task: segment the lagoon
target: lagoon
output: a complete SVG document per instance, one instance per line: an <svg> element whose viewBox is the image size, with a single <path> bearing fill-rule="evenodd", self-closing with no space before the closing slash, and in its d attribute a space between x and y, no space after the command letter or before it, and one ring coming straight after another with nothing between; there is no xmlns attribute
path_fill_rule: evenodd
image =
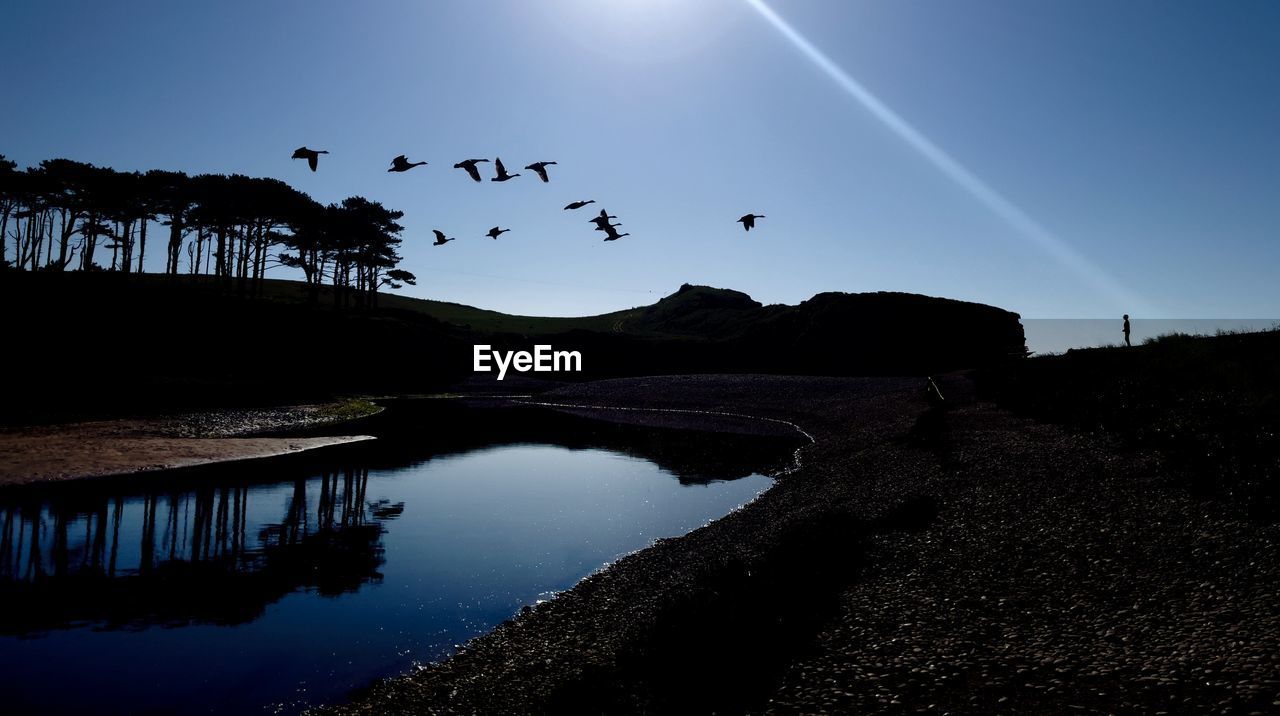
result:
<svg viewBox="0 0 1280 716"><path fill-rule="evenodd" d="M294 713L447 656L456 646L657 538L683 534L748 502L771 484L766 473L787 461L794 444L780 440L619 426L532 409L414 407L389 412L374 428L381 440L298 460L226 465L181 475L120 482L90 481L0 495L0 676L6 713Z"/></svg>

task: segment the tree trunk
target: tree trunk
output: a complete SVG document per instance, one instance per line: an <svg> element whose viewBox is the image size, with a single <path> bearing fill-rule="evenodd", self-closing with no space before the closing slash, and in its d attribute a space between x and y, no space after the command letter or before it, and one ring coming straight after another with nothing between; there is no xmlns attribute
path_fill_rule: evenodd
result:
<svg viewBox="0 0 1280 716"><path fill-rule="evenodd" d="M148 219L144 216L141 221L139 241L139 253L137 274L144 273L144 264L147 230Z"/></svg>
<svg viewBox="0 0 1280 716"><path fill-rule="evenodd" d="M39 242L37 246L36 260L34 268L38 269L42 267L42 250L44 248L43 259L46 264L51 261L54 242L54 229L52 212L49 212L46 216L43 224ZM47 238L45 233L47 230Z"/></svg>
<svg viewBox="0 0 1280 716"><path fill-rule="evenodd" d="M32 257L31 250L35 243L34 239L36 226L35 215L27 217L25 225L19 235L20 237L15 248L18 258L18 267L23 268ZM34 261L31 268L34 270Z"/></svg>
<svg viewBox="0 0 1280 716"><path fill-rule="evenodd" d="M166 273L177 275L184 228L183 221L180 216L170 216L170 230L168 246L168 259L166 265Z"/></svg>
<svg viewBox="0 0 1280 716"><path fill-rule="evenodd" d="M43 226L41 222L37 221L33 217L28 223L28 232L27 245L25 248L26 259L30 261L32 271L36 270L38 266L38 261L41 239L43 235Z"/></svg>
<svg viewBox="0 0 1280 716"><path fill-rule="evenodd" d="M235 267L234 271L236 279L237 289L237 294L242 297L245 295L247 287L248 242L249 238L250 228L246 225L239 228L237 240L239 254L235 263Z"/></svg>
<svg viewBox="0 0 1280 716"><path fill-rule="evenodd" d="M204 232L202 228L197 230L196 238L194 242L195 252L194 262L192 266L191 273L198 275L201 273L201 266L203 259L203 252Z"/></svg>
<svg viewBox="0 0 1280 716"><path fill-rule="evenodd" d="M217 246L216 247L216 261L215 272L218 277L224 276L226 271L226 228L219 226L216 231Z"/></svg>
<svg viewBox="0 0 1280 716"><path fill-rule="evenodd" d="M81 253L81 257L80 266L82 271L89 270L92 265L92 261L98 235L97 230L98 216L94 213L90 213L86 218L89 228L84 234L84 247Z"/></svg>
<svg viewBox="0 0 1280 716"><path fill-rule="evenodd" d="M6 235L8 222L11 211L11 207L5 206L0 211L0 269L5 268L7 261L6 251L7 243L7 237Z"/></svg>
<svg viewBox="0 0 1280 716"><path fill-rule="evenodd" d="M117 241L120 257L120 265L119 269L124 273L130 273L132 261L132 249L134 240L133 233L133 219L127 219L122 222L122 229L120 233L120 237Z"/></svg>
<svg viewBox="0 0 1280 716"><path fill-rule="evenodd" d="M264 226L259 229L256 241L256 248L254 254L253 279L255 296L261 298L264 293L264 281L270 231L270 227Z"/></svg>
<svg viewBox="0 0 1280 716"><path fill-rule="evenodd" d="M62 224L60 234L59 249L58 270L64 270L69 261L68 256L69 241L71 236L74 232L74 228L76 217L74 213L64 209L61 213Z"/></svg>

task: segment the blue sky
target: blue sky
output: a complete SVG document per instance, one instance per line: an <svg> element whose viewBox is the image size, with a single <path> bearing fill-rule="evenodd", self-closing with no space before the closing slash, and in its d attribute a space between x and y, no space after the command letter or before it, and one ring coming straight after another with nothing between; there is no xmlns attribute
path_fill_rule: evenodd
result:
<svg viewBox="0 0 1280 716"><path fill-rule="evenodd" d="M766 303L796 303L819 291L902 290L992 303L1032 317L1108 317L1124 313L1164 318L1280 317L1280 2L874 1L768 0L767 7L902 121L1079 260L1065 262L867 109L747 0L479 0L464 2L77 2L17 0L4 6L0 46L6 101L0 116L0 152L24 165L61 156L125 170L159 168L277 177L325 203L360 194L406 212L405 266L420 278L406 293L524 314L584 315L648 303L689 281L739 289ZM464 158L496 156L514 169L537 160L557 160L549 185L526 175L505 184L473 183L451 165ZM606 245L568 202L591 197L615 214L631 236ZM316 175L288 155L302 144L330 150ZM402 175L384 172L390 158L401 153L431 164ZM747 211L768 216L748 235L733 221ZM440 249L428 246L433 227L461 239ZM495 223L514 230L496 242L481 237Z"/></svg>

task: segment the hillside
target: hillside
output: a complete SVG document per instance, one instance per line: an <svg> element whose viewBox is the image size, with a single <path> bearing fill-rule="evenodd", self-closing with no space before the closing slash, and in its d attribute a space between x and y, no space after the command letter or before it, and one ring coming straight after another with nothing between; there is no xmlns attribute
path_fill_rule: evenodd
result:
<svg viewBox="0 0 1280 716"><path fill-rule="evenodd" d="M978 304L901 293L820 294L796 306L764 306L739 291L687 285L652 305L581 318L518 317L458 304L382 294L376 308L337 307L326 290L313 303L301 282L265 280L258 295L212 278L109 273L0 273L0 301L9 308L1 373L9 379L4 418L83 411L108 414L331 397L344 394L438 391L472 374L472 346L483 342L501 350L529 350L536 342L583 353L583 373L554 375L559 380L697 372L745 372L834 374L917 374L978 365L1025 353L1018 314Z"/></svg>

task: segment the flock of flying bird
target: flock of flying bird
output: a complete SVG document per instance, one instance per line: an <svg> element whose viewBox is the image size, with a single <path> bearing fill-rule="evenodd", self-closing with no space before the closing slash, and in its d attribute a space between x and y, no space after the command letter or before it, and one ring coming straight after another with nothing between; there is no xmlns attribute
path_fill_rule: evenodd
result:
<svg viewBox="0 0 1280 716"><path fill-rule="evenodd" d="M616 232L621 223L610 223L611 219L619 218L603 209L588 222L594 223L597 231L605 232L604 241L613 241L631 234ZM303 146L294 151L292 159L306 159L312 172L317 170L320 154L328 154L328 150L313 150ZM476 182L483 181L477 164L488 163L489 159L468 159L452 165L456 169L463 169ZM426 161L410 162L404 154L393 158L388 172L405 172L415 167L425 165ZM549 182L547 167L558 164L554 161L539 161L523 167L534 172L544 183ZM489 180L495 182L505 182L521 175L509 173L499 157L493 161L496 174ZM755 220L766 216L749 213L736 220L749 232L755 225ZM441 246L456 239L437 229L433 231L435 235L434 246ZM572 201L563 210L577 210L595 202L595 200ZM494 240L510 230L494 226L484 235Z"/></svg>

